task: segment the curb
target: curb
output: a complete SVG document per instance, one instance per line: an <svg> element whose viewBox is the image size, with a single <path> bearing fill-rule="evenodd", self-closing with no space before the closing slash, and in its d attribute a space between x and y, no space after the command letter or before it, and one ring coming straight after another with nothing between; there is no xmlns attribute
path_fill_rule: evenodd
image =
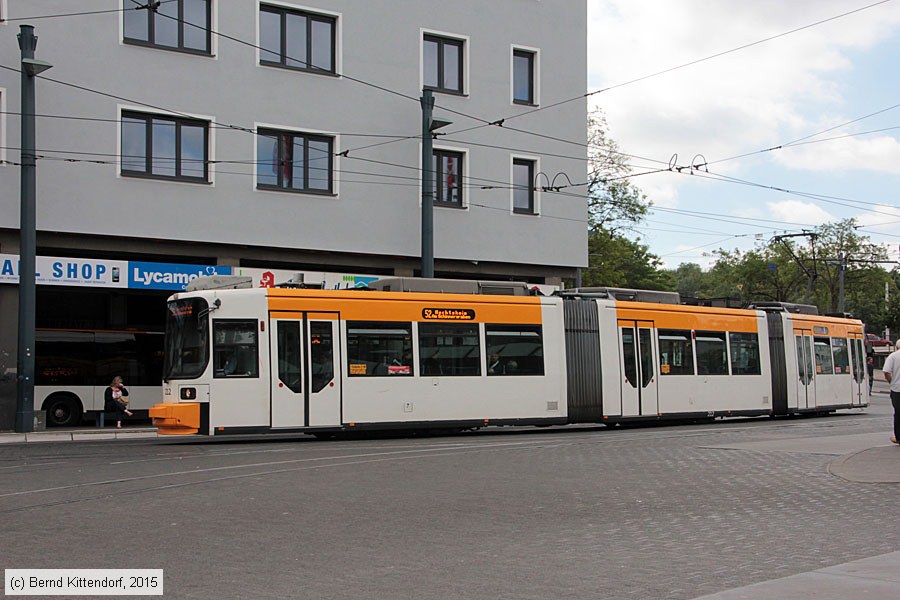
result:
<svg viewBox="0 0 900 600"><path fill-rule="evenodd" d="M94 430L48 431L25 433L0 433L0 444L9 444L39 442L51 443L56 442L89 441L99 441L155 438L159 437L156 428L129 429L113 430L107 428Z"/></svg>

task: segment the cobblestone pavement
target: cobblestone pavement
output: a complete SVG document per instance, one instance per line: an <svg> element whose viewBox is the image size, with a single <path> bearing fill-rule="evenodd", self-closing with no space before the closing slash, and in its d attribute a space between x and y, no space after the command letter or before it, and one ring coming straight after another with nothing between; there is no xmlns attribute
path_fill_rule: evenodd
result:
<svg viewBox="0 0 900 600"><path fill-rule="evenodd" d="M319 442L292 440L195 443L143 440L129 442L7 445L0 450L0 510L4 523L0 557L3 568L164 568L166 596L177 598L241 597L284 598L642 598L686 599L900 550L900 507L897 484L853 482L829 473L828 464L846 453L846 441L882 433L887 444L890 408L885 396L876 398L869 411L814 419L754 420L690 426L483 433L446 437Z"/></svg>

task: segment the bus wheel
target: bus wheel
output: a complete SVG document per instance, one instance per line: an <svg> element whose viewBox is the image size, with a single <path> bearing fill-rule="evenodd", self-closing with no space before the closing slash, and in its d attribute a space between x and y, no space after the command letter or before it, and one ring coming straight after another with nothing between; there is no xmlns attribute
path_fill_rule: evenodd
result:
<svg viewBox="0 0 900 600"><path fill-rule="evenodd" d="M82 412L81 405L77 397L69 394L53 394L44 404L44 409L46 412L46 421L48 426L60 427L67 426L74 426L80 423Z"/></svg>

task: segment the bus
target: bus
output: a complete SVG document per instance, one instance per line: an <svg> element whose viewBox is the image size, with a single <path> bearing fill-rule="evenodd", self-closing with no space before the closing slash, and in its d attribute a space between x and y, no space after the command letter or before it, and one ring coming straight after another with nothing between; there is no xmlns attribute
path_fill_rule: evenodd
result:
<svg viewBox="0 0 900 600"><path fill-rule="evenodd" d="M237 433L302 432L324 437L366 429L470 429L498 425L547 425L630 422L768 415L819 414L868 406L862 323L857 319L816 315L814 308L779 304L746 309L681 305L678 295L574 291L552 296L362 290L348 291L272 288L197 291L174 294L168 302L163 379L163 401L149 411L160 434L213 435Z"/></svg>
<svg viewBox="0 0 900 600"><path fill-rule="evenodd" d="M161 392L164 336L162 332L122 330L40 329L36 329L35 376L35 410L46 411L46 423L50 426L73 426L79 424L86 415L104 411L104 391L116 375L122 376L129 393L129 408L143 415L159 399Z"/></svg>

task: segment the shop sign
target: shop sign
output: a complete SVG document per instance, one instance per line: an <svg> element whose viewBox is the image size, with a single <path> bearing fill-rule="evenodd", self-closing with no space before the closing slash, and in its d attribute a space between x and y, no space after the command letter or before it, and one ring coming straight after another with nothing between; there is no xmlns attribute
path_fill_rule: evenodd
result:
<svg viewBox="0 0 900 600"><path fill-rule="evenodd" d="M303 271L295 271L289 270L240 267L234 267L232 274L253 277L254 287L273 287L291 281L304 283L308 285L322 285L324 289L347 289L365 287L370 283L379 279L379 276Z"/></svg>
<svg viewBox="0 0 900 600"><path fill-rule="evenodd" d="M125 288L128 284L127 271L128 261L37 256L35 260L36 283L42 285L84 286L99 287ZM0 283L18 284L19 280L19 256L11 254L0 254Z"/></svg>
<svg viewBox="0 0 900 600"><path fill-rule="evenodd" d="M232 275L232 266L221 266L140 262L130 261L128 265L128 287L132 289L177 290L184 290L188 283L201 276L222 275Z"/></svg>

